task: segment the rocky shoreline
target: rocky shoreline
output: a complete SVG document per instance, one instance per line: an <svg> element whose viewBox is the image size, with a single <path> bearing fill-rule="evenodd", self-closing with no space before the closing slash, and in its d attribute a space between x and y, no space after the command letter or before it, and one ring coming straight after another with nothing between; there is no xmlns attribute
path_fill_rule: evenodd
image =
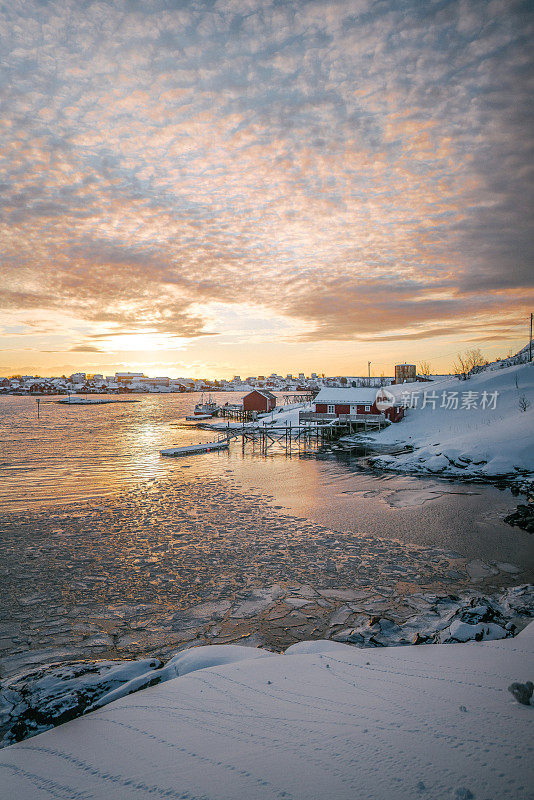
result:
<svg viewBox="0 0 534 800"><path fill-rule="evenodd" d="M499 472L489 475L481 469L488 461L473 462L467 455L455 460L441 453L429 458L417 457L417 453L420 449L407 444L402 446L380 446L364 437L352 436L339 439L339 446L328 446L324 452L340 450L349 451L363 448L368 452L361 457L362 465L374 472L389 472L420 477L425 476L463 482L487 484L509 489L518 494L530 494L534 492L534 477L530 471L517 469L512 472ZM414 454L414 460L408 464L395 463L395 459L406 454Z"/></svg>
<svg viewBox="0 0 534 800"><path fill-rule="evenodd" d="M272 586L244 591L235 603L203 604L180 613L178 622L185 631L190 630L190 636L165 664L159 657L129 661L105 660L67 662L62 664L47 664L23 671L4 680L0 685L0 732L4 746L30 737L70 720L120 697L183 674L174 667L175 660L187 650L210 643L245 643L252 647L260 647L262 625L277 621L296 643L309 637L310 631L318 639L328 639L362 648L492 640L512 637L534 617L534 585L525 584L492 596L470 591L457 595L439 595L429 592L417 592L395 603L362 591L334 589L315 590L310 586ZM243 630L243 636L236 638L236 622Z"/></svg>
<svg viewBox="0 0 534 800"><path fill-rule="evenodd" d="M516 511L504 518L506 519L503 520L512 526L516 526L530 533L534 533L534 502L529 501L527 504L519 504Z"/></svg>
<svg viewBox="0 0 534 800"><path fill-rule="evenodd" d="M401 446L380 445L364 436L341 437L338 445L328 445L321 452L334 454L340 451L350 452L359 449L366 450L366 454L359 457L362 468L376 474L389 473L418 477L429 477L462 483L491 485L501 489L509 489L514 496L525 495L526 504L519 504L516 511L504 517L503 521L512 526L516 526L530 533L534 532L534 477L530 471L517 469L514 473L503 472L502 474L488 475L476 467L486 465L486 461L476 463L466 456L455 460L443 455L429 460L421 459L421 463L412 462L408 465L395 463L395 458L401 455L417 453L417 449L408 444Z"/></svg>

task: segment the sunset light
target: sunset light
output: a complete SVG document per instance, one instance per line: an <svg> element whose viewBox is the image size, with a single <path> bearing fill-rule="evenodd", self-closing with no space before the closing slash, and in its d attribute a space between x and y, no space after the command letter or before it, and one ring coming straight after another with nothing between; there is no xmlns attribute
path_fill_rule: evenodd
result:
<svg viewBox="0 0 534 800"><path fill-rule="evenodd" d="M383 369L391 369L390 343L401 342L404 358L426 353L444 371L459 348L482 343L490 355L500 355L523 342L532 292L529 235L530 94L526 77L530 18L523 2L374 3L360 2L172 2L84 4L28 2L5 5L0 14L2 100L0 127L2 325L1 371L69 372L80 368L105 372L127 365L129 352L170 351L176 336L180 347L166 363L180 373L188 362L211 363L213 374L300 368L290 344L305 342L310 367L326 371L325 342L344 372L362 372L369 357ZM256 353L254 343L274 317L270 345ZM243 328L226 325L233 316Z"/></svg>
<svg viewBox="0 0 534 800"><path fill-rule="evenodd" d="M534 330L533 210L534 142L534 5L532 0L0 0L0 596L0 795L18 800L534 800L531 739L534 698Z"/></svg>

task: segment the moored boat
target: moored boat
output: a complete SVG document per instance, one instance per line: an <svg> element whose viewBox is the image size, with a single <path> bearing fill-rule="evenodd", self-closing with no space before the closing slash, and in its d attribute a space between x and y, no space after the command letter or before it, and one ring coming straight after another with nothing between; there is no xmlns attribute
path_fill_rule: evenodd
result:
<svg viewBox="0 0 534 800"><path fill-rule="evenodd" d="M194 417L200 417L205 418L213 416L218 410L218 406L216 402L212 401L210 394L207 402L204 402L204 396L202 395L200 402L195 405L194 410Z"/></svg>

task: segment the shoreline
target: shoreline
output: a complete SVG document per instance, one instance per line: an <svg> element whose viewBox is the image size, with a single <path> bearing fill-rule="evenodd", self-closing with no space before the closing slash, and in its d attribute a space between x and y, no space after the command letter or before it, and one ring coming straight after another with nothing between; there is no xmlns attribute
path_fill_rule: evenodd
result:
<svg viewBox="0 0 534 800"><path fill-rule="evenodd" d="M533 579L531 568L507 562L505 557L484 560L441 547L337 530L299 517L278 514L267 501L258 508L258 497L249 499L255 503L250 509L240 503L227 511L230 528L224 534L198 539L198 519L185 514L167 531L140 542L136 533L125 538L121 516L113 515L108 529L104 516L90 504L71 518L63 506L40 517L31 515L21 528L21 516L13 512L11 537L5 537L6 553L17 559L20 537L28 541L25 567L20 575L6 562L4 577L11 603L0 622L0 658L4 677L36 662L94 658L168 657L176 648L192 644L247 642L279 651L301 639L329 638L356 621L356 615L385 615L401 626L414 612L405 601L418 594L460 595L473 591L490 596ZM50 558L67 569L48 575L38 565L43 545ZM97 518L100 533L93 529L90 554L78 553L85 540L84 525ZM105 565L117 546L128 562L106 569ZM256 529L260 518L264 527L261 537L251 541L244 532ZM126 497L124 524L131 524L131 512ZM308 600L294 604L302 586ZM232 514L247 514L239 526ZM175 572L178 563L184 578L177 582ZM135 588L140 580L144 583L142 591ZM153 549L165 549L156 557ZM278 586L274 594L265 588ZM208 566L214 556L217 566ZM342 609L343 619L335 617Z"/></svg>
<svg viewBox="0 0 534 800"><path fill-rule="evenodd" d="M28 738L128 694L142 690L163 680L177 654L193 653L211 644L214 653L229 646L245 645L253 655L259 647L278 655L305 642L329 642L334 647L341 644L364 650L384 648L499 640L516 636L534 618L534 584L511 586L492 595L475 585L456 594L424 590L388 599L375 591L275 584L269 587L257 587L241 592L235 602L204 603L178 612L172 619L183 628L179 640L155 652L142 652L134 660L117 657L108 651L76 656L66 653L64 659L46 662L38 652L40 663L17 670L0 680L0 747ZM480 565L471 564L476 576L471 580L480 581Z"/></svg>
<svg viewBox="0 0 534 800"><path fill-rule="evenodd" d="M2 750L0 762L9 795L25 800L46 800L49 796L109 798L172 797L270 800L274 797L349 800L359 796L382 800L421 797L461 800L482 797L532 798L530 740L532 683L522 683L530 674L534 644L532 624L515 638L477 643L360 649L328 641L303 642L288 649L283 655L237 646L202 647L177 654L165 667L150 663L131 665L120 673L111 664L107 668L107 692L91 703L91 679L87 681L88 714L68 722L80 698L64 699L64 724ZM138 691L149 674L154 675L154 685ZM62 672L63 685L72 680L72 674Z"/></svg>

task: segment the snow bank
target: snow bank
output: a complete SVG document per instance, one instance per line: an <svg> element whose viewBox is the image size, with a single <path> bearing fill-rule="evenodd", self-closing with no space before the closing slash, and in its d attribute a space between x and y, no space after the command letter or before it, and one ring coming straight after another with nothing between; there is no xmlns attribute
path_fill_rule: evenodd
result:
<svg viewBox="0 0 534 800"><path fill-rule="evenodd" d="M394 454L381 454L373 457L372 461L376 467L416 473L427 473L466 478L487 479L505 478L509 479L534 478L534 364L524 364L501 369L489 369L464 382L451 378L430 383L416 383L387 387L399 401L415 392L418 397L418 407L408 409L404 420L366 438L370 443L382 446L392 445L413 448L413 451ZM442 403L455 403L449 400L453 392L457 392L458 408L442 407ZM470 405L473 401L477 406L461 408L462 404Z"/></svg>
<svg viewBox="0 0 534 800"><path fill-rule="evenodd" d="M222 645L218 646L204 646L187 650L179 653L168 661L166 665L159 669L153 669L128 681L112 691L105 694L92 704L88 711L91 711L146 687L160 682L164 682L196 670L233 663L246 659L263 658L272 655L269 651L234 645Z"/></svg>
<svg viewBox="0 0 534 800"><path fill-rule="evenodd" d="M25 800L86 798L124 800L154 797L223 800L291 800L352 800L365 797L374 800L456 800L470 798L525 800L534 796L532 788L531 730L534 708L516 701L507 687L532 679L534 624L516 638L490 642L397 648L359 649L329 642L302 643L281 656L249 658L211 667L206 652L199 653L199 669L136 694L121 698L107 707L4 750L0 755L0 778L5 796Z"/></svg>
<svg viewBox="0 0 534 800"><path fill-rule="evenodd" d="M40 666L3 680L0 684L0 746L23 740L133 693L197 670L252 658L263 658L273 654L250 646L220 645L200 646L180 651L165 664L155 658L124 662L100 661ZM346 643L359 647L383 647L400 645L495 640L510 637L534 615L534 585L527 584L507 589L503 594L489 597L470 591L457 595L438 595L428 592L418 592L404 598L403 604L408 612L399 614L400 608L384 608L378 613L376 603L365 603L366 593L334 589L321 592L331 599L336 596L344 603L333 612L329 609L330 640L299 642L285 651L290 654L324 652L327 646L334 650ZM230 603L204 604L179 615L185 625L204 619L206 614L228 611L239 619L247 619L271 607L274 599L283 595L282 587L275 585L265 589L256 589L242 598L232 608ZM290 597L283 601L296 608L307 607L311 599ZM470 562L475 574L485 567L482 562Z"/></svg>

